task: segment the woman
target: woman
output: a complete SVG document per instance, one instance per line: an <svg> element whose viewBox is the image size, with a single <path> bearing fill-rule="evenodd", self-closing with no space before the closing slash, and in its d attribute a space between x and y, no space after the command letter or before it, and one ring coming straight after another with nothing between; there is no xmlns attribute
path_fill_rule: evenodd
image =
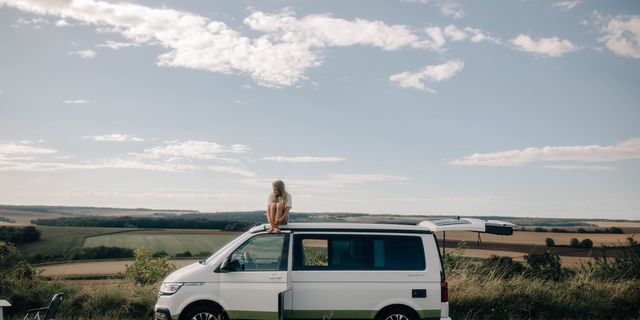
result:
<svg viewBox="0 0 640 320"><path fill-rule="evenodd" d="M269 197L267 209L267 218L270 225L269 233L280 232L279 225L288 223L288 214L292 206L292 199L290 194L286 192L284 182L280 180L278 180L272 183L272 192Z"/></svg>

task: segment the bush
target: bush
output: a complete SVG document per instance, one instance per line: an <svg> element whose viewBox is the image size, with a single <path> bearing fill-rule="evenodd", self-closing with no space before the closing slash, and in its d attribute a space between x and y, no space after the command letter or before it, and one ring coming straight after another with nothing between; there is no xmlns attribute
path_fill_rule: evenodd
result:
<svg viewBox="0 0 640 320"><path fill-rule="evenodd" d="M606 253L607 246L602 248L602 256L595 256L593 262L590 261L580 266L580 271L583 273L594 276L600 279L614 281L640 279L640 244L632 237L628 237L627 242L628 246L621 248L621 253L616 258L607 258Z"/></svg>
<svg viewBox="0 0 640 320"><path fill-rule="evenodd" d="M175 269L174 265L168 262L169 256L153 258L148 248L139 248L134 251L135 260L133 265L127 266L125 274L125 279L139 285L146 285L155 283L163 278L171 271Z"/></svg>
<svg viewBox="0 0 640 320"><path fill-rule="evenodd" d="M570 247L575 248L580 248L580 243L578 239L576 238L572 238L570 241Z"/></svg>
<svg viewBox="0 0 640 320"><path fill-rule="evenodd" d="M176 257L192 257L192 253L189 251L184 251L186 252L176 254Z"/></svg>
<svg viewBox="0 0 640 320"><path fill-rule="evenodd" d="M163 250L159 251L156 251L158 252L153 253L152 257L154 258L163 257L169 256L169 254Z"/></svg>
<svg viewBox="0 0 640 320"><path fill-rule="evenodd" d="M525 266L509 257L492 255L490 258L483 260L479 268L480 271L488 275L500 278L511 278L518 275L522 275L525 270Z"/></svg>
<svg viewBox="0 0 640 320"><path fill-rule="evenodd" d="M592 248L593 246L593 241L590 239L585 239L580 242L580 247L585 248Z"/></svg>
<svg viewBox="0 0 640 320"><path fill-rule="evenodd" d="M20 244L30 242L38 241L42 233L33 226L21 227L14 227L0 226L0 241L9 242L16 244Z"/></svg>
<svg viewBox="0 0 640 320"><path fill-rule="evenodd" d="M558 281L564 278L559 256L559 255L548 251L542 254L530 254L524 257L529 267L528 273L532 276L541 279L545 280L549 280Z"/></svg>
<svg viewBox="0 0 640 320"><path fill-rule="evenodd" d="M546 238L545 241L547 247L555 247L555 241L551 238Z"/></svg>

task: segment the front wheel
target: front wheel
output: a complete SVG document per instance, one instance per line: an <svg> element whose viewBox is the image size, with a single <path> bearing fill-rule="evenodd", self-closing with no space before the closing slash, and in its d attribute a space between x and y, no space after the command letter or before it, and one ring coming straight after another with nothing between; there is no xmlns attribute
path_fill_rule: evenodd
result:
<svg viewBox="0 0 640 320"><path fill-rule="evenodd" d="M375 320L419 320L417 313L413 310L407 307L396 307L394 308L390 308L381 312L377 315Z"/></svg>
<svg viewBox="0 0 640 320"><path fill-rule="evenodd" d="M202 306L191 309L183 316L179 318L182 320L228 320L225 314L221 311L211 307L205 306Z"/></svg>

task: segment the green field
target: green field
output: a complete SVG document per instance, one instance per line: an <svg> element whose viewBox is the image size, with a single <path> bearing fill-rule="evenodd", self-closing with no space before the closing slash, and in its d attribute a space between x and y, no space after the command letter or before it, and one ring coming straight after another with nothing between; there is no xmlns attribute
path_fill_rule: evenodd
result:
<svg viewBox="0 0 640 320"><path fill-rule="evenodd" d="M147 247L153 252L164 251L171 255L188 251L194 254L202 252L213 252L220 248L232 240L237 237L238 233L220 234L190 234L186 230L183 234L160 234L156 233L150 234L145 234L145 232L139 232L123 233L104 235L86 238L82 247L112 246L130 248Z"/></svg>
<svg viewBox="0 0 640 320"><path fill-rule="evenodd" d="M23 244L19 246L20 251L26 256L34 256L39 254L44 255L51 255L60 254L65 255L69 253L74 249L81 247L85 238L87 237L118 232L125 232L132 231L132 229L118 228L105 228L83 227L53 227L37 226L37 229L41 231L41 236L40 241Z"/></svg>

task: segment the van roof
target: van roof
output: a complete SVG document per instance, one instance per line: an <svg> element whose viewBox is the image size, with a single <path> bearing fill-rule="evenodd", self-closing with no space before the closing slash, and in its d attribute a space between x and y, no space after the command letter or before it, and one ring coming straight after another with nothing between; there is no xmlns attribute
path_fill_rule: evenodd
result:
<svg viewBox="0 0 640 320"><path fill-rule="evenodd" d="M393 232L416 233L431 233L431 231L427 228L414 225L390 224L353 223L289 223L285 225L280 225L280 230L305 231L345 231L368 232ZM262 224L251 229L251 232L259 232L267 229L268 224Z"/></svg>

